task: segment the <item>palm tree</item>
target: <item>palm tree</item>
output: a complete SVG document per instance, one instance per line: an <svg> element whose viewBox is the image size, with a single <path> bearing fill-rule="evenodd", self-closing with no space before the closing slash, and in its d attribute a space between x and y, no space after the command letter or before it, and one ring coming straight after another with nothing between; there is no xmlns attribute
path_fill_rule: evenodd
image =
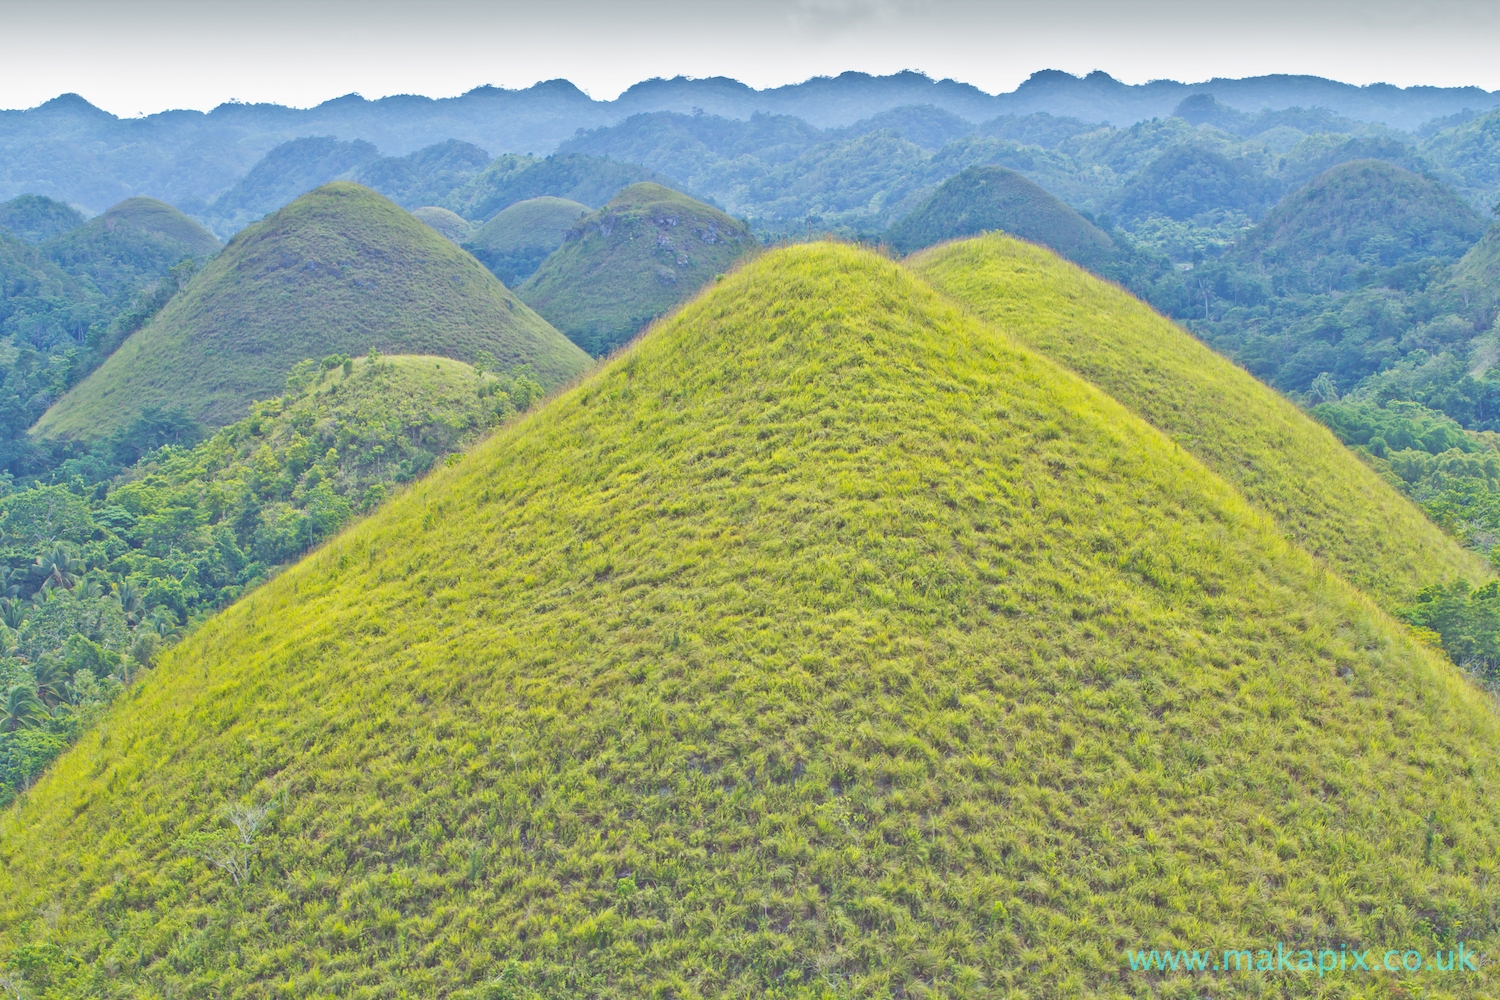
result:
<svg viewBox="0 0 1500 1000"><path fill-rule="evenodd" d="M25 603L17 597L10 597L0 598L0 621L11 629L18 630L24 625L27 608Z"/></svg>
<svg viewBox="0 0 1500 1000"><path fill-rule="evenodd" d="M67 674L62 662L52 657L42 657L33 668L35 680L35 696L45 709L50 711L63 702L66 695Z"/></svg>
<svg viewBox="0 0 1500 1000"><path fill-rule="evenodd" d="M127 622L132 628L139 624L142 614L142 600L140 591L127 580L123 580L115 587L115 595L119 601Z"/></svg>
<svg viewBox="0 0 1500 1000"><path fill-rule="evenodd" d="M86 568L82 560L72 555L65 546L58 544L51 551L38 556L31 569L31 576L40 582L40 590L47 591L57 588L70 589L75 585L78 577Z"/></svg>
<svg viewBox="0 0 1500 1000"><path fill-rule="evenodd" d="M49 716L45 706L37 697L34 687L27 684L16 684L11 687L0 704L0 728L12 732L18 729L36 727Z"/></svg>

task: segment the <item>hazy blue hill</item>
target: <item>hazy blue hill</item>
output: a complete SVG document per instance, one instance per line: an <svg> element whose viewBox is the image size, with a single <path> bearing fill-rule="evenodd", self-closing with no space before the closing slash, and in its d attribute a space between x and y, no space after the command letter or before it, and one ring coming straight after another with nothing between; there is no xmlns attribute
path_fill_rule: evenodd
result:
<svg viewBox="0 0 1500 1000"><path fill-rule="evenodd" d="M541 197L519 202L505 209L469 235L462 245L505 284L512 287L531 275L548 255L560 247L573 227L591 209L582 203L559 198Z"/></svg>
<svg viewBox="0 0 1500 1000"><path fill-rule="evenodd" d="M124 301L145 285L167 274L172 267L188 259L205 260L220 252L220 243L210 232L167 203L138 196L119 203L97 217L42 244L41 249L66 272L86 278L108 298Z"/></svg>
<svg viewBox="0 0 1500 1000"><path fill-rule="evenodd" d="M749 215L761 226L793 232L832 230L845 227L877 231L912 207L930 183L931 170L924 150L895 131L886 129L814 146L794 160L768 171L745 186L741 204L729 203L730 208Z"/></svg>
<svg viewBox="0 0 1500 1000"><path fill-rule="evenodd" d="M243 417L251 401L277 394L290 367L304 359L365 352L434 354L474 363L487 351L505 369L528 363L546 388L566 381L588 367L586 356L516 298L468 254L383 196L349 182L339 182L319 188L239 234L179 295L108 358L101 367L50 408L33 430L42 439L98 439L152 411L179 411L199 423L219 427Z"/></svg>
<svg viewBox="0 0 1500 1000"><path fill-rule="evenodd" d="M1245 157L1231 157L1195 144L1182 144L1163 152L1127 183L1116 204L1118 212L1126 219L1140 219L1150 216L1164 216L1181 222L1215 210L1229 210L1243 213L1253 219L1260 217L1282 192L1281 183L1266 174L1262 164Z"/></svg>
<svg viewBox="0 0 1500 1000"><path fill-rule="evenodd" d="M214 200L206 211L211 227L223 237L232 235L251 223L281 208L306 192L337 179L351 177L360 168L381 158L379 150L369 142L358 140L347 142L329 136L294 139L271 150L237 183Z"/></svg>
<svg viewBox="0 0 1500 1000"><path fill-rule="evenodd" d="M1050 248L1065 257L1088 266L1101 264L1113 248L1109 237L1068 206L1015 171L1000 167L972 167L945 182L924 202L890 228L885 238L903 254L949 240L990 231L1001 231Z"/></svg>
<svg viewBox="0 0 1500 1000"><path fill-rule="evenodd" d="M411 210L414 216L438 232L451 242L462 245L473 232L473 228L467 220L445 208L426 206Z"/></svg>
<svg viewBox="0 0 1500 1000"><path fill-rule="evenodd" d="M22 195L0 205L0 228L27 243L36 244L66 232L84 223L85 217L72 207L40 195Z"/></svg>
<svg viewBox="0 0 1500 1000"><path fill-rule="evenodd" d="M1098 123L1091 123L1067 116L1054 116L1045 112L1038 112L1022 116L1014 115L1000 116L982 123L974 129L976 135L1017 142L1022 144L1047 148L1052 148L1073 137L1097 130L1101 127Z"/></svg>
<svg viewBox="0 0 1500 1000"><path fill-rule="evenodd" d="M383 157L358 168L353 179L408 208L441 204L457 189L482 172L491 160L490 154L477 146L457 140L449 140L400 157Z"/></svg>
<svg viewBox="0 0 1500 1000"><path fill-rule="evenodd" d="M1341 133L1309 134L1281 158L1276 175L1291 191L1338 165L1359 160L1380 160L1414 173L1427 174L1433 172L1434 163L1410 143L1392 135L1346 135Z"/></svg>
<svg viewBox="0 0 1500 1000"><path fill-rule="evenodd" d="M674 186L673 182L642 166L601 157L570 153L541 159L509 156L497 158L486 170L451 195L444 206L471 220L483 223L514 203L538 197L554 197L580 202L591 207L602 206L626 186L642 181L650 181L667 186Z"/></svg>
<svg viewBox="0 0 1500 1000"><path fill-rule="evenodd" d="M696 189L722 186L725 162L751 157L754 165L763 166L787 162L826 138L823 132L802 119L783 115L752 114L748 119L725 118L717 115L655 112L632 116L617 124L579 134L559 146L559 154L576 153L605 157L621 162L638 163ZM743 161L728 164L729 173L741 177L747 167Z"/></svg>
<svg viewBox="0 0 1500 1000"><path fill-rule="evenodd" d="M951 112L929 104L904 106L881 112L847 127L830 132L829 138L853 137L884 129L892 130L925 150L933 151L974 132L977 128L974 123Z"/></svg>
<svg viewBox="0 0 1500 1000"><path fill-rule="evenodd" d="M643 182L627 187L602 208L575 223L563 243L517 291L524 301L588 353L600 357L627 341L654 318L663 315L756 248L756 240L740 222L707 205L658 184Z"/></svg>

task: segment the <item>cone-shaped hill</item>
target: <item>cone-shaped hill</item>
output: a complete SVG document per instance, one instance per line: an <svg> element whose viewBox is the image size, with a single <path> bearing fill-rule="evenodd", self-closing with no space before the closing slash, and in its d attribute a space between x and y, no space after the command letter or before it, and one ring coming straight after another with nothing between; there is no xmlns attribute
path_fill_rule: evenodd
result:
<svg viewBox="0 0 1500 1000"><path fill-rule="evenodd" d="M1456 670L1294 545L1215 473L1105 394L944 299L912 273L872 253L822 243L771 252L729 276L598 373L425 480L191 635L0 820L0 955L27 944L27 988L57 996L128 992L134 982L158 995L703 996L931 995L1065 997L1198 992L1203 974L1132 976L1122 951L1287 939L1493 951L1500 886L1490 875L1500 842L1500 724ZM1226 988L1300 992L1306 979L1227 973ZM1485 963L1443 990L1493 996L1494 970Z"/></svg>
<svg viewBox="0 0 1500 1000"><path fill-rule="evenodd" d="M106 296L128 295L147 282L166 274L169 269L188 258L204 260L220 252L220 241L198 223L166 203L148 197L133 197L111 207L99 216L42 244L43 251L67 272L90 279Z"/></svg>
<svg viewBox="0 0 1500 1000"><path fill-rule="evenodd" d="M473 227L469 222L450 210L441 207L427 206L414 209L411 214L431 227L451 242L461 245L472 233Z"/></svg>
<svg viewBox="0 0 1500 1000"><path fill-rule="evenodd" d="M1496 223L1456 264L1440 291L1452 308L1473 320L1477 330L1483 331L1492 327L1500 313L1500 223Z"/></svg>
<svg viewBox="0 0 1500 1000"><path fill-rule="evenodd" d="M66 232L83 224L85 220L82 214L70 206L44 196L25 194L0 204L0 227L24 242L36 244Z"/></svg>
<svg viewBox="0 0 1500 1000"><path fill-rule="evenodd" d="M1002 231L1028 241L1044 245L1072 260L1095 267L1109 257L1114 247L1109 237L1069 206L1016 171L997 166L977 166L966 169L940 186L929 198L892 226L886 237L897 250L906 253L949 240L991 231Z"/></svg>
<svg viewBox="0 0 1500 1000"><path fill-rule="evenodd" d="M352 183L342 182L319 188L237 235L220 255L156 317L131 337L95 372L48 410L34 430L43 436L94 438L128 425L147 410L185 408L189 417L217 427L244 416L250 401L279 393L288 368L301 360L339 353L427 353L473 362L485 350L504 366L531 364L539 380L550 387L579 373L589 364L586 356L509 292L472 257L384 197Z"/></svg>
<svg viewBox="0 0 1500 1000"><path fill-rule="evenodd" d="M521 298L583 349L598 357L627 341L647 323L676 306L757 246L754 238L742 223L707 205L653 182L641 182L627 187L598 211L574 223L564 242L517 291Z"/></svg>
<svg viewBox="0 0 1500 1000"><path fill-rule="evenodd" d="M1162 431L1237 488L1299 544L1395 610L1425 586L1462 576L1477 582L1491 574L1477 555L1463 548L1299 408L1125 292L1070 265L1045 251L998 234L932 248L907 263L934 285L1020 341L1087 379Z"/></svg>
<svg viewBox="0 0 1500 1000"><path fill-rule="evenodd" d="M531 275L546 258L561 245L580 218L590 212L588 205L562 198L541 197L522 201L505 209L466 238L463 245L507 286L513 286Z"/></svg>
<svg viewBox="0 0 1500 1000"><path fill-rule="evenodd" d="M1233 259L1268 271L1286 291L1326 292L1352 288L1373 266L1386 268L1433 259L1456 260L1483 236L1486 224L1477 211L1453 191L1434 180L1378 160L1358 160L1335 166L1281 200L1232 252Z"/></svg>

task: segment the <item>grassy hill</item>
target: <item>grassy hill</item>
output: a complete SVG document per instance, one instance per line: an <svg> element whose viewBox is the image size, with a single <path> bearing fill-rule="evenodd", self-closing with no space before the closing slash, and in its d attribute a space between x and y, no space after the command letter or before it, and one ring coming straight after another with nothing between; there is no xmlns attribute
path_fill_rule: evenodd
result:
<svg viewBox="0 0 1500 1000"><path fill-rule="evenodd" d="M67 272L90 280L107 298L127 299L143 286L167 274L172 267L188 259L204 260L220 252L220 243L211 233L170 205L152 198L135 197L116 204L99 216L40 245L43 252Z"/></svg>
<svg viewBox="0 0 1500 1000"><path fill-rule="evenodd" d="M1109 237L1060 200L1015 171L995 166L971 167L945 182L924 202L890 228L885 238L904 254L938 243L987 231L1003 231L1028 241L1048 246L1067 258L1093 264L1107 256L1113 247Z"/></svg>
<svg viewBox="0 0 1500 1000"><path fill-rule="evenodd" d="M937 247L910 260L910 265L931 283L1020 341L1089 380L1164 433L1230 483L1277 524L1288 537L1393 609L1411 601L1423 587L1462 576L1477 581L1490 574L1478 557L1447 536L1300 409L1125 292L1092 277L1044 251L999 235Z"/></svg>
<svg viewBox="0 0 1500 1000"><path fill-rule="evenodd" d="M84 216L72 207L44 196L26 194L0 204L0 227L25 242L36 244L84 224Z"/></svg>
<svg viewBox="0 0 1500 1000"><path fill-rule="evenodd" d="M438 232L451 242L461 245L472 233L472 227L469 222L448 209L432 206L425 206L412 210L412 214Z"/></svg>
<svg viewBox="0 0 1500 1000"><path fill-rule="evenodd" d="M481 173L449 196L446 206L469 219L481 222L487 221L508 207L522 201L542 197L554 197L580 202L593 207L602 206L627 186L644 181L667 183L666 179L637 164L617 162L608 158L578 154L561 154L540 159L512 154L498 157Z"/></svg>
<svg viewBox="0 0 1500 1000"><path fill-rule="evenodd" d="M475 361L486 351L504 368L531 363L539 380L549 387L573 377L587 366L587 357L513 296L469 255L380 195L346 181L321 187L235 237L223 253L146 326L130 337L99 369L50 408L33 430L44 437L102 438L151 410L183 409L193 419L215 427L244 417L250 401L279 392L286 369L304 358L340 353L363 354L373 347L385 353L428 353Z"/></svg>
<svg viewBox="0 0 1500 1000"><path fill-rule="evenodd" d="M218 195L205 213L214 231L226 239L253 222L283 207L304 193L339 179L346 179L364 167L374 165L381 159L378 149L371 143L361 140L346 142L330 136L296 138L273 148L233 185Z"/></svg>
<svg viewBox="0 0 1500 1000"><path fill-rule="evenodd" d="M464 246L507 286L513 286L533 274L543 260L560 246L576 222L591 209L580 202L554 197L540 197L519 202L503 210L474 232L463 242Z"/></svg>
<svg viewBox="0 0 1500 1000"><path fill-rule="evenodd" d="M1295 546L1221 478L1120 404L936 294L908 270L854 248L808 245L767 254L724 280L605 369L418 485L186 639L0 821L0 952L25 965L27 988L53 998L142 990L179 996L358 995L486 997L1183 996L1200 992L1204 975L1130 974L1122 950L1285 940L1494 952L1500 889L1490 875L1500 838L1495 715L1455 671ZM1369 978L1274 973L1215 977L1232 993L1365 992ZM1492 996L1495 971L1484 961L1476 973L1402 979L1401 990Z"/></svg>
<svg viewBox="0 0 1500 1000"><path fill-rule="evenodd" d="M742 223L709 206L655 183L643 182L629 186L597 212L577 221L562 244L517 291L524 301L586 351L599 357L630 339L642 326L676 306L756 247L756 240Z"/></svg>

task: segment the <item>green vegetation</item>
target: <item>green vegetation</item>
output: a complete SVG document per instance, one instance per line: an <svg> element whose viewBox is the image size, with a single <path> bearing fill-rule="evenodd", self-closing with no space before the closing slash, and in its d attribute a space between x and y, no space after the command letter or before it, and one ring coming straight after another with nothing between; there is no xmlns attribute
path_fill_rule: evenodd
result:
<svg viewBox="0 0 1500 1000"><path fill-rule="evenodd" d="M1500 806L1494 713L1452 667L1290 543L1230 486L1131 412L873 253L819 244L769 253L722 281L596 375L414 487L186 638L0 820L0 947L34 993L54 999L138 990L177 996L644 996L1187 995L1201 979L1122 978L1120 948L1295 938L1495 951ZM1494 993L1493 968L1431 983L1461 996ZM1309 981L1275 973L1229 987L1305 993Z"/></svg>
<svg viewBox="0 0 1500 1000"><path fill-rule="evenodd" d="M1028 241L1045 245L1068 259L1098 266L1107 258L1113 248L1109 237L1058 199L1014 170L995 166L969 168L941 185L933 195L890 229L886 239L903 254L941 242L989 231L1002 231Z"/></svg>
<svg viewBox="0 0 1500 1000"><path fill-rule="evenodd" d="M936 248L912 259L911 266L936 286L1023 343L1092 382L1167 435L1234 486L1288 537L1396 612L1428 586L1464 578L1478 582L1489 574L1483 562L1444 534L1332 436L1287 401L1124 292L1087 275L1045 251L1002 236L993 235Z"/></svg>
<svg viewBox="0 0 1500 1000"><path fill-rule="evenodd" d="M1192 271L1189 293L1200 301L1195 331L1277 388L1304 392L1326 371L1343 392L1418 348L1432 349L1475 334L1469 325L1435 316L1426 301L1426 290L1485 233L1482 217L1452 192L1431 180L1378 161L1359 161L1334 168L1285 199L1219 262Z"/></svg>
<svg viewBox="0 0 1500 1000"><path fill-rule="evenodd" d="M466 239L462 244L509 288L533 274L547 256L560 247L573 227L590 209L582 203L561 198L541 197L518 202L496 215Z"/></svg>
<svg viewBox="0 0 1500 1000"><path fill-rule="evenodd" d="M290 203L305 193L335 180L348 178L364 166L373 164L381 158L374 144L361 140L346 143L331 136L296 138L272 149L229 189L221 193L204 211L212 229L226 239L258 220Z"/></svg>
<svg viewBox="0 0 1500 1000"><path fill-rule="evenodd" d="M447 209L431 206L415 208L412 212L414 216L434 229L451 242L462 245L472 233L472 227L468 221Z"/></svg>
<svg viewBox="0 0 1500 1000"><path fill-rule="evenodd" d="M531 365L539 382L550 389L585 369L587 357L511 294L472 257L380 195L348 182L320 188L240 234L185 290L128 340L93 374L47 410L33 431L44 439L101 439L152 413L184 411L189 420L219 427L245 416L251 401L277 392L288 367L304 357L368 352L439 354L473 362L487 351L503 368Z"/></svg>
<svg viewBox="0 0 1500 1000"><path fill-rule="evenodd" d="M141 666L149 665L158 641L174 639L293 560L485 430L541 398L543 388L525 371L488 374L447 358L371 356L360 360L337 356L296 365L287 379L287 395L253 404L250 415L194 447L163 446L114 479L89 487L81 481L16 490L0 498L0 586L6 589L0 633L0 694L24 687L39 699L25 723L0 726L0 799L33 780L59 750L73 741Z"/></svg>
<svg viewBox="0 0 1500 1000"><path fill-rule="evenodd" d="M564 242L517 291L522 299L583 349L596 356L605 355L629 339L653 319L669 311L754 249L757 243L743 224L708 206L659 185L643 181L625 189L600 210L576 222Z"/></svg>
<svg viewBox="0 0 1500 1000"><path fill-rule="evenodd" d="M510 155L498 157L480 174L450 195L444 205L468 219L484 223L517 202L542 197L554 197L579 202L592 207L602 206L626 187L637 182L651 181L670 185L670 181L637 164L616 162L604 157L571 154L551 156L540 160L533 157Z"/></svg>
<svg viewBox="0 0 1500 1000"><path fill-rule="evenodd" d="M204 261L220 252L220 243L211 233L171 206L154 199L138 197L121 202L94 219L43 244L42 250L66 272L89 279L105 297L127 300L143 287L185 260Z"/></svg>
<svg viewBox="0 0 1500 1000"><path fill-rule="evenodd" d="M18 239L31 244L37 244L82 225L85 221L84 216L72 207L43 196L27 194L19 196L0 205L0 229L5 229Z"/></svg>

